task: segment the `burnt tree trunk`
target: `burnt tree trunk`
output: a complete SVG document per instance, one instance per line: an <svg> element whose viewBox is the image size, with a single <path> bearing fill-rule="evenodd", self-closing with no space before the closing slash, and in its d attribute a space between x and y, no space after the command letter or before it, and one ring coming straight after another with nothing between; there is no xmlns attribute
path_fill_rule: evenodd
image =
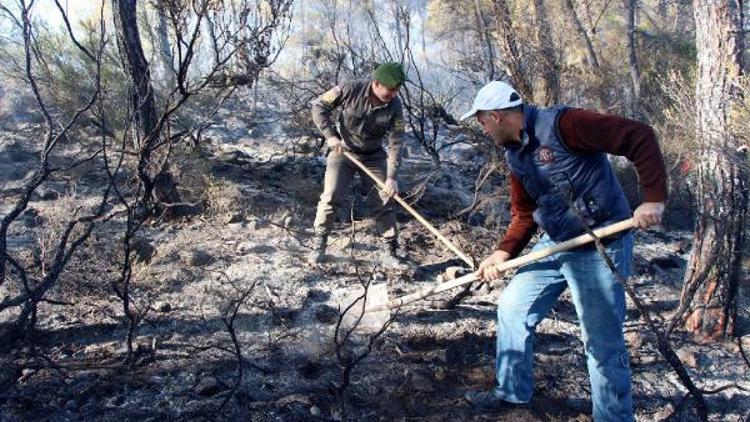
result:
<svg viewBox="0 0 750 422"><path fill-rule="evenodd" d="M742 169L745 159L741 143L728 129L733 81L741 74L742 64L740 11L736 2L728 0L694 0L698 70L696 88L697 136L702 142L698 167L699 215L694 234L694 244L688 263L678 316L684 312L685 328L699 340L710 341L732 334L737 310L736 300L744 241L744 230L748 198L745 174Z"/></svg>
<svg viewBox="0 0 750 422"><path fill-rule="evenodd" d="M552 37L551 28L544 0L533 0L537 42L539 47L539 63L542 65L540 70L542 85L542 92L538 94L537 103L546 106L552 105L559 102L560 92L560 66Z"/></svg>
<svg viewBox="0 0 750 422"><path fill-rule="evenodd" d="M136 146L140 149L142 140L148 142L148 138L155 136L152 132L156 126L157 118L153 91L151 85L151 79L149 67L142 48L137 24L136 7L136 0L113 0L113 8L118 45L123 65L131 83L130 95L131 105L134 109L139 134Z"/></svg>
<svg viewBox="0 0 750 422"><path fill-rule="evenodd" d="M631 79L630 96L630 116L635 119L640 120L644 119L643 113L641 112L640 103L641 74L636 52L637 50L635 33L637 4L637 0L625 0L625 5L627 13L627 39L629 63L629 67Z"/></svg>
<svg viewBox="0 0 750 422"><path fill-rule="evenodd" d="M674 3L675 11L674 25L672 27L672 31L685 34L689 33L693 33L695 23L693 15L692 0L679 0Z"/></svg>
<svg viewBox="0 0 750 422"><path fill-rule="evenodd" d="M481 43L484 46L486 71L487 80L491 81L495 80L495 58L494 49L492 45L492 38L483 12L482 5L480 0L474 0L474 8L476 25L478 29Z"/></svg>
<svg viewBox="0 0 750 422"><path fill-rule="evenodd" d="M532 85L528 77L528 73L523 63L516 41L516 32L513 27L510 10L505 0L493 0L493 9L497 23L498 43L503 59L506 72L511 80L510 82L521 95L528 100L533 99L533 90Z"/></svg>
<svg viewBox="0 0 750 422"><path fill-rule="evenodd" d="M577 33L578 33L585 46L587 64L593 71L600 67L599 61L592 42L587 30L584 26L576 11L572 0L563 0L563 6L574 25Z"/></svg>
<svg viewBox="0 0 750 422"><path fill-rule="evenodd" d="M158 121L149 65L145 57L142 47L138 28L136 12L136 0L112 0L117 39L122 62L131 83L131 103L136 119L137 131L134 144L138 152L139 161L137 170L139 179L143 188L141 200L147 209L151 209L151 205L157 205L163 203L181 202L171 175L151 177L151 173L157 171L158 167L151 161L157 148L163 124ZM171 215L176 211L172 208L166 208ZM159 187L155 187L157 179Z"/></svg>
<svg viewBox="0 0 750 422"><path fill-rule="evenodd" d="M173 68L173 61L174 59L171 46L169 39L169 34L167 20L167 12L165 3L161 1L156 1L155 6L157 11L158 25L156 29L158 46L158 55L163 78L166 88L172 88L176 83L176 77Z"/></svg>

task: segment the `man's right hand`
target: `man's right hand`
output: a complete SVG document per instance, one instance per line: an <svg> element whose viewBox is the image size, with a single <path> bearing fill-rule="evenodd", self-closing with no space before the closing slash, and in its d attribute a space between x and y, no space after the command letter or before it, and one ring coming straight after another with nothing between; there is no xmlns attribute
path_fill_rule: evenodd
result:
<svg viewBox="0 0 750 422"><path fill-rule="evenodd" d="M497 269L498 265L508 260L510 257L509 253L501 250L497 250L483 261L482 262L475 274L480 281L487 282L498 279L503 273Z"/></svg>
<svg viewBox="0 0 750 422"><path fill-rule="evenodd" d="M633 215L634 225L636 228L645 229L651 226L661 224L665 207L665 202L645 202L636 208Z"/></svg>
<svg viewBox="0 0 750 422"><path fill-rule="evenodd" d="M329 148L333 150L336 154L342 154L343 151L347 151L348 149L344 143L340 138L336 137L331 137L326 139L326 141Z"/></svg>

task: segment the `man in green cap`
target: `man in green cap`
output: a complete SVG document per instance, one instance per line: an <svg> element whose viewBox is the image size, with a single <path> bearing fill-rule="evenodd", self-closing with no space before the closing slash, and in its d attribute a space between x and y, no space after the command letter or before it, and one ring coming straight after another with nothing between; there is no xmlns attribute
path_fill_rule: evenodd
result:
<svg viewBox="0 0 750 422"><path fill-rule="evenodd" d="M400 63L384 63L376 69L371 80L348 81L335 86L312 102L312 113L315 124L325 137L329 150L327 158L323 192L320 197L314 224L315 237L312 251L307 261L312 264L324 261L328 235L332 230L336 210L342 206L351 181L359 169L341 153L346 151L352 154L381 180L385 180L385 190L379 192L379 201L374 206L376 214L376 224L382 238L382 247L392 265L398 265L396 216L390 198L399 192L397 179L404 128L403 107L397 93L407 77ZM366 174L359 174L368 192L375 185ZM388 134L387 152L383 147L383 138ZM334 110L338 110L337 126L334 120Z"/></svg>

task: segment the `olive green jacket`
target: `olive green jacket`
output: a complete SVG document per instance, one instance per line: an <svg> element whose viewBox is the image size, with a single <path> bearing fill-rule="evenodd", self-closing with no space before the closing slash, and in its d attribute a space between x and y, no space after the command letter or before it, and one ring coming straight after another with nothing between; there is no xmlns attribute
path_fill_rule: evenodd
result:
<svg viewBox="0 0 750 422"><path fill-rule="evenodd" d="M387 178L395 178L400 164L401 149L403 141L404 128L403 109L401 101L398 97L393 98L390 102L381 106L373 107L369 98L371 80L360 80L342 83L321 95L312 102L312 113L315 124L326 138L339 137L349 149L358 154L370 155L383 149L383 139L388 133L387 164ZM338 131L334 122L334 112L339 108L338 121Z"/></svg>

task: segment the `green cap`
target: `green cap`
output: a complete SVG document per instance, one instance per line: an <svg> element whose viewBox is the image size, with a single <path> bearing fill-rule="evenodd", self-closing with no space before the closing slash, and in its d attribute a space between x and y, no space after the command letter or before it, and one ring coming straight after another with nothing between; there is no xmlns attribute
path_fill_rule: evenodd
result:
<svg viewBox="0 0 750 422"><path fill-rule="evenodd" d="M406 79L406 75L402 66L400 63L391 62L382 64L373 72L373 79L377 81L381 84L389 88L394 88L400 86Z"/></svg>

